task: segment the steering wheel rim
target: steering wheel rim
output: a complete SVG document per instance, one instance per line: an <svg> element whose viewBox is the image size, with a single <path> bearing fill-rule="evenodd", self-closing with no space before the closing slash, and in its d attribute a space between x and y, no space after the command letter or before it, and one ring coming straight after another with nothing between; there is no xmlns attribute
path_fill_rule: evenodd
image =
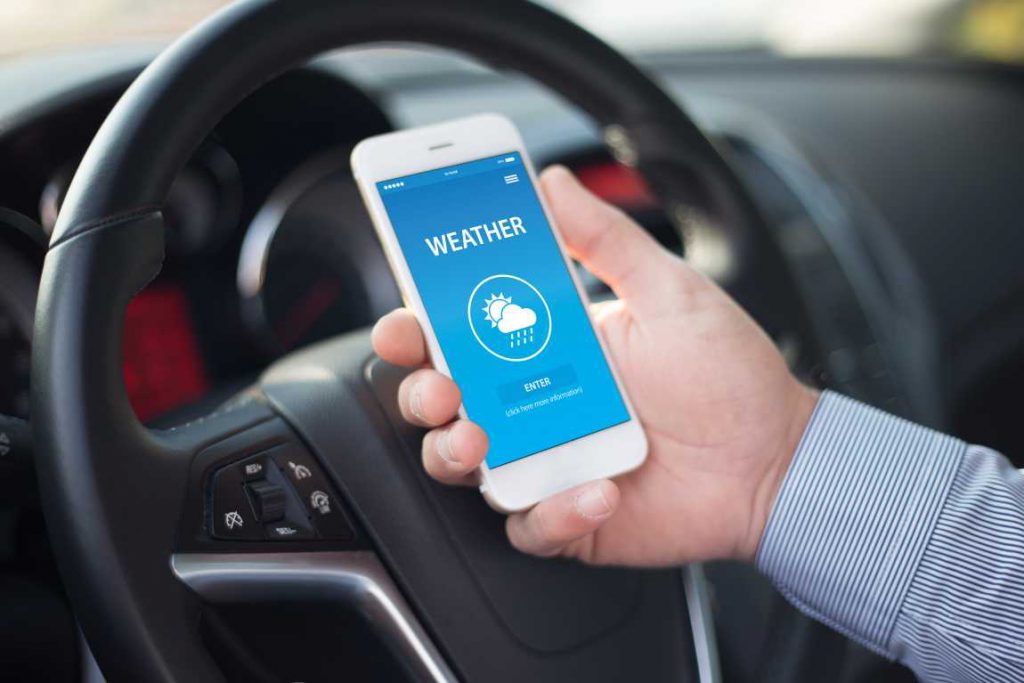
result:
<svg viewBox="0 0 1024 683"><path fill-rule="evenodd" d="M131 297L157 275L163 258L163 227L159 209L174 176L223 115L267 80L330 49L395 40L452 48L488 62L525 73L586 111L615 141L619 153L637 166L666 207L693 202L695 193L714 208L717 220L736 235L761 236L767 233L751 199L716 148L666 94L624 57L575 25L532 3L482 0L348 0L251 0L230 6L188 33L157 58L126 92L95 137L74 178L52 237L39 292L33 359L33 413L47 521L65 582L84 630L106 675L113 680L220 680L221 674L194 634L202 603L172 575L168 560L179 546L178 526L191 481L188 465L201 451L231 435L284 415L308 442L320 438L300 411L303 368L330 366L322 349L269 373L262 387L269 399L254 399L201 423L165 433L148 430L135 418L122 383L120 351L124 309ZM363 365L333 373L342 389L353 392ZM358 499L358 492L349 490L334 464L343 492ZM381 545L379 529L369 529L369 534Z"/></svg>

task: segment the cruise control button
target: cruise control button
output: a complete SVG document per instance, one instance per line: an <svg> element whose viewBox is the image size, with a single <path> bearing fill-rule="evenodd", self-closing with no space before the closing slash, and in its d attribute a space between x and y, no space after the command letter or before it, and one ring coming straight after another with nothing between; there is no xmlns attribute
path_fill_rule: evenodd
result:
<svg viewBox="0 0 1024 683"><path fill-rule="evenodd" d="M307 498L314 489L326 489L326 481L318 465L311 456L296 448L286 448L274 453L272 457L287 479L295 488L302 498Z"/></svg>
<svg viewBox="0 0 1024 683"><path fill-rule="evenodd" d="M315 469L315 465L303 456L289 453L275 456L275 459L287 477L294 485L298 486L314 478Z"/></svg>

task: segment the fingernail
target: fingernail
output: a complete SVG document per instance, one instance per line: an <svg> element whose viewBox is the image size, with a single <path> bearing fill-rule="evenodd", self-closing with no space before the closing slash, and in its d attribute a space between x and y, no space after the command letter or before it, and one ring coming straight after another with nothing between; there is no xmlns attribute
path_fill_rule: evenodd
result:
<svg viewBox="0 0 1024 683"><path fill-rule="evenodd" d="M445 429L438 434L436 442L437 452L444 461L452 465L460 465L461 462L454 454L451 447L451 429Z"/></svg>
<svg viewBox="0 0 1024 683"><path fill-rule="evenodd" d="M611 508L602 490L602 487L597 484L586 489L577 495L574 502L577 513L581 516L588 519L592 519L604 517L611 512Z"/></svg>
<svg viewBox="0 0 1024 683"><path fill-rule="evenodd" d="M423 421L426 420L423 410L422 387L422 382L417 382L411 387L409 394L409 409L415 417Z"/></svg>

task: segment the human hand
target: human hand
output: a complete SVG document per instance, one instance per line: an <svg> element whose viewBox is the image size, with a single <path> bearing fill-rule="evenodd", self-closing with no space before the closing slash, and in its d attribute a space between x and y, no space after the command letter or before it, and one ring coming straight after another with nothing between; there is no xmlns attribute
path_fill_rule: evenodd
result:
<svg viewBox="0 0 1024 683"><path fill-rule="evenodd" d="M524 552L545 556L561 555L599 564L658 566L721 558L752 559L784 475L818 397L793 377L770 339L728 295L659 244L623 213L592 195L563 167L554 167L541 174L541 185L570 253L612 288L619 299L595 305L592 313L647 435L650 455L641 467L616 479L591 482L558 494L506 520L510 543ZM380 319L373 333L373 347L384 361L417 369L401 383L398 400L404 418L415 424L431 428L423 440L423 465L433 478L451 484L473 484L488 448L487 436L479 426L456 415L462 399L455 382L429 367L424 335L412 312L401 308Z"/></svg>

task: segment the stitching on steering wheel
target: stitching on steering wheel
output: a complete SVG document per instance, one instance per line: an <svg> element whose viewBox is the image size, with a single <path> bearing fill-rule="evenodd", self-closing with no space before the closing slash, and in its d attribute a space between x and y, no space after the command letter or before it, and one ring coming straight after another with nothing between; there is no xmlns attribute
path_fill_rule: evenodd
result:
<svg viewBox="0 0 1024 683"><path fill-rule="evenodd" d="M49 245L49 250L54 248L74 237L95 230L139 219L151 214L159 213L161 209L156 205L146 205L141 207L124 212L117 213L100 220L86 223L80 226L70 228L60 235L57 240Z"/></svg>

